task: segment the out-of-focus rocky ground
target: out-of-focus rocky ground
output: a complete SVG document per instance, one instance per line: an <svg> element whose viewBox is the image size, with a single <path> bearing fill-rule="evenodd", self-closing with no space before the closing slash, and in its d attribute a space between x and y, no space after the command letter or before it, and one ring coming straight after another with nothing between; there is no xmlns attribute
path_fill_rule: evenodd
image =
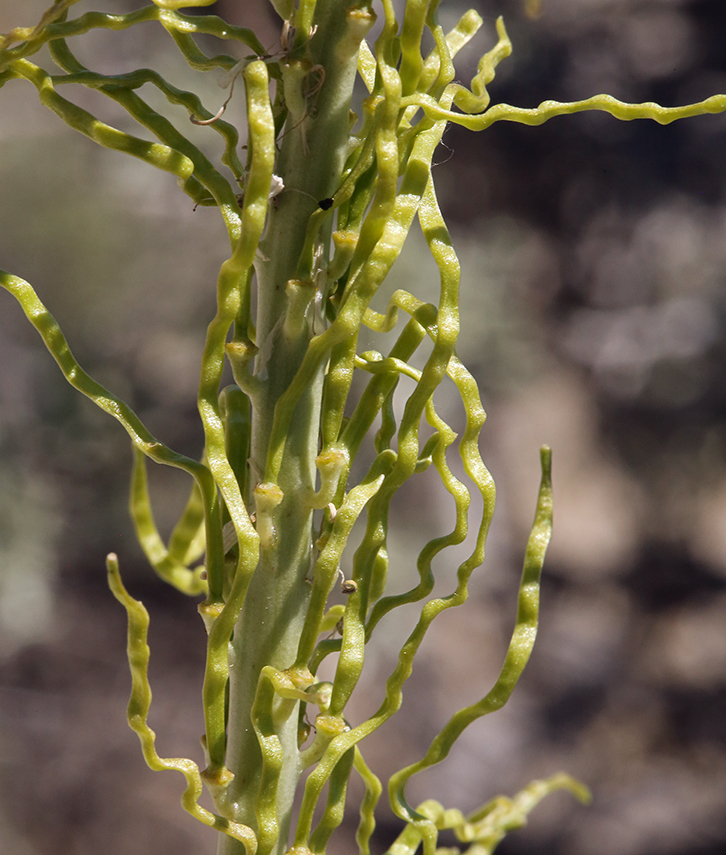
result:
<svg viewBox="0 0 726 855"><path fill-rule="evenodd" d="M419 758L452 711L482 696L497 674L512 625L518 573L536 495L538 446L547 441L555 451L556 528L543 582L541 630L531 662L508 707L471 727L443 766L411 782L410 801L431 797L465 810L564 768L592 786L594 803L585 809L564 794L552 795L498 851L555 855L719 855L726 849L726 164L726 117L698 118L666 127L582 115L556 119L537 129L500 123L478 136L452 128L438 156L437 186L463 265L461 356L477 376L489 415L481 448L498 484L499 498L486 565L475 578L468 606L442 617L421 652L400 716L370 742L367 757L381 777ZM147 570L132 535L124 498L131 457L122 430L67 387L11 298L0 295L0 850L12 855L212 854L215 840L178 808L181 777L148 772L124 716L128 687L123 614L104 586L103 556L115 549L132 591L146 602L152 614L152 718L162 754L199 756L204 631L193 603L164 589ZM77 137L42 107L28 83L12 80L0 93L0 266L31 280L61 322L78 357L93 375L132 402L143 419L172 447L197 455L201 436L195 412L196 369L226 241L213 210L193 208L173 180ZM469 80L479 52L493 43L495 17L504 13L515 48L490 88L494 100L532 107L545 99L571 100L604 91L626 100L678 104L726 91L726 7L722 0L548 0L538 21L525 18L520 0L479 0L485 24L476 46L461 54L460 78ZM448 503L434 488L409 490L393 539L392 580L402 588L414 572L413 550L451 519ZM149 63L159 35L146 26L127 34L94 36L80 57L98 70L123 70ZM406 629L404 618L386 623L371 647L355 719L376 708ZM437 277L415 235L389 286L433 294ZM186 482L178 473L154 472L159 524L167 531L185 498ZM219 12L258 29L274 44L277 25L258 3L225 0ZM0 5L0 31L37 20L47 0L11 0ZM155 65L174 82L191 87L193 75L169 51ZM110 106L82 92L78 101L127 129L128 121ZM449 589L456 563L449 558L438 565L441 592ZM397 831L383 808L377 852ZM438 402L460 428L461 412L443 394ZM332 845L351 852L354 808L349 829ZM452 22L467 6L455 0L441 10ZM107 1L96 8L129 9L141 4ZM228 114L242 122L242 90ZM204 92L209 104L221 98L212 81Z"/></svg>

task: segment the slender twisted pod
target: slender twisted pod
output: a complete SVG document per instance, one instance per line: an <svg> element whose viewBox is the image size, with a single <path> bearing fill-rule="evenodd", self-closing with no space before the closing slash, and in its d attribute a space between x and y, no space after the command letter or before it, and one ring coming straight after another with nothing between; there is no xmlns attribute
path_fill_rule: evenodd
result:
<svg viewBox="0 0 726 855"><path fill-rule="evenodd" d="M402 818L415 824L422 833L425 855L433 855L437 836L428 819L411 810L405 801L404 790L406 783L413 775L440 762L445 758L464 729L477 719L501 708L509 698L530 657L536 637L539 608L539 584L546 550L551 537L552 521L551 450L547 447L541 449L542 478L533 527L528 540L519 592L516 623L501 672L494 686L481 701L457 712L434 740L426 754L421 760L393 775L389 783L389 793L393 809Z"/></svg>
<svg viewBox="0 0 726 855"><path fill-rule="evenodd" d="M134 460L132 472L129 507L131 517L134 523L137 538L148 560L159 576L165 581L182 592L191 595L206 593L207 587L203 574L207 573L200 568L193 571L183 562L175 559L166 547L156 526L150 500L145 455L138 448L134 448Z"/></svg>
<svg viewBox="0 0 726 855"><path fill-rule="evenodd" d="M253 574L259 559L260 538L252 523L234 470L228 459L224 427L217 399L221 381L228 332L246 298L244 291L265 221L274 157L274 126L269 99L267 70L264 62L253 62L244 71L248 102L248 119L255 142L242 212L242 229L234 253L221 267L217 289L218 313L209 326L203 358L198 400L199 411L204 428L208 463L225 503L237 536L239 556L229 596L211 626L203 696L207 723L208 779L212 785L225 784L231 780L225 762L227 740L226 727L226 692L229 675L228 647Z"/></svg>
<svg viewBox="0 0 726 855"><path fill-rule="evenodd" d="M156 462L184 470L195 479L204 505L206 525L207 567L210 580L222 575L214 570L221 567L223 562L220 509L216 491L210 472L204 465L173 451L151 435L130 407L94 380L78 365L55 319L41 302L30 284L21 278L0 270L0 285L12 294L18 301L26 316L40 334L47 348L56 361L69 383L119 422L126 430L135 448Z"/></svg>

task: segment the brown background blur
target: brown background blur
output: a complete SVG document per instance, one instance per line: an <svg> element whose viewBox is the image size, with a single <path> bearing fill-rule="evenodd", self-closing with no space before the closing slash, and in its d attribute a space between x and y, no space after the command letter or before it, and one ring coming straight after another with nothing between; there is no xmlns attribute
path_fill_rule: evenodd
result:
<svg viewBox="0 0 726 855"><path fill-rule="evenodd" d="M590 114L553 120L538 129L501 123L478 135L451 128L437 156L438 193L463 264L461 355L478 378L489 416L480 445L500 490L487 561L474 580L470 604L444 616L423 647L399 718L372 740L366 756L381 777L419 758L452 711L483 696L498 672L511 628L519 567L536 495L538 445L547 441L555 451L556 528L544 575L540 637L523 680L506 709L470 727L442 767L411 782L411 802L431 796L469 811L499 792L512 793L532 779L566 769L592 786L595 803L584 809L564 794L553 795L498 852L563 855L715 855L726 851L726 266L726 117L698 118L666 127ZM131 852L178 855L215 852L214 836L180 811L181 777L147 771L126 720L125 616L105 588L103 556L118 551L128 584L152 611L152 720L161 754L199 756L204 631L193 602L164 588L144 565L125 508L130 455L123 430L68 387L10 296L0 296L0 850L9 855L127 855ZM12 80L0 93L0 266L29 280L57 317L85 368L133 405L152 430L180 452L199 454L201 435L195 408L196 374L206 324L213 314L215 273L227 249L219 218L211 208L194 210L173 179L77 136L41 105L31 84ZM541 19L526 19L521 0L478 0L486 25L458 64L460 79L469 81L480 53L494 43L494 19L503 13L515 48L490 88L494 100L532 107L545 99L571 100L604 91L626 100L680 104L726 90L726 4L717 0L545 0ZM200 85L152 24L121 34L98 33L76 42L80 58L96 70L119 73L149 63L182 88ZM410 490L392 537L392 585L407 587L423 540L452 518L445 496L421 487ZM383 626L371 646L355 719L377 708L410 615ZM415 234L390 283L426 296L436 288L436 274ZM259 33L273 47L280 27L261 0L225 0L214 9ZM179 473L154 472L159 524L167 532L189 486ZM3 0L0 31L36 22L47 0ZM124 130L133 128L124 115L91 94L62 92ZM331 843L331 852L351 853L357 785L351 795L350 826ZM383 805L376 851L381 851L398 829ZM205 104L215 110L224 94L211 78L201 83ZM142 4L107 0L73 7L126 11ZM450 589L455 563L444 558L437 567L442 592ZM443 0L442 17L450 25L470 4ZM459 429L462 413L442 394L439 404ZM243 125L241 89L227 115Z"/></svg>

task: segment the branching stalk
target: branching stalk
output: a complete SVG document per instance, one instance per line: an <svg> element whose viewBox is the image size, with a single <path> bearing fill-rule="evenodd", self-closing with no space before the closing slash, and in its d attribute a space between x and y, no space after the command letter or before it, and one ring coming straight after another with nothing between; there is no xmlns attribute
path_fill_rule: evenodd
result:
<svg viewBox="0 0 726 855"><path fill-rule="evenodd" d="M495 501L494 483L480 456L478 440L485 418L476 382L457 356L460 266L437 200L431 161L449 122L480 131L501 120L537 125L559 115L598 109L622 120L649 119L661 122L726 110L726 94L681 107L623 103L605 94L566 104L547 100L534 110L492 103L488 87L513 47L499 18L495 45L483 55L468 87L456 81L455 55L483 26L479 14L469 10L447 34L437 20L439 0L406 0L400 21L392 0L270 0L281 21L280 47L266 49L252 31L209 15L183 14L188 6L211 6L214 0L156 0L145 8L117 16L93 11L70 17L80 0L56 0L36 26L16 28L0 39L0 87L17 80L36 88L41 103L90 140L171 174L195 204L218 208L231 248L216 281L217 308L207 329L197 400L205 440L197 460L176 453L150 434L130 407L87 375L75 360L56 321L27 281L0 270L0 285L18 301L70 384L118 421L130 436L134 454L130 509L139 542L158 576L184 594L206 597L198 606L208 634L203 694L205 769L190 759L160 759L149 725L148 612L122 585L116 555L108 556L108 585L128 614L128 657L133 681L128 717L151 769L180 771L186 780L182 806L219 834L218 855L322 855L345 817L349 777L355 770L365 785L357 838L360 855L369 855L382 784L364 760L361 742L398 712L417 651L437 615L466 601L473 574L482 564ZM452 714L422 759L390 778L388 799L404 827L388 855L435 855L439 831L451 830L472 855L488 855L549 791L565 788L586 802L587 788L563 773L530 784L512 798L499 796L468 816L429 800L413 809L404 798L410 777L444 760L467 725L505 705L527 663L537 631L540 575L552 524L551 453L543 447L541 492L526 553L514 631L500 676L481 701ZM238 129L150 67L104 75L80 63L68 42L98 29L117 31L143 25L162 27L195 74L225 71L230 100L245 88L247 139L240 150ZM388 584L390 517L398 489L433 466L453 507L451 530L424 543L415 561L419 579L410 590L393 592ZM379 709L363 722L345 718L380 623L397 619L397 607L416 603L420 612L379 695ZM436 305L400 289L377 311L377 295L412 229L419 226L440 275ZM155 525L145 459L184 470L194 480L189 500L167 543ZM114 128L61 94L83 85L121 105L140 129L137 135ZM448 593L435 592L438 555L468 539L472 544ZM433 401L441 383L453 384L467 413L459 440ZM222 137L224 152L216 160L186 137L189 121ZM144 97L147 83L165 97L168 114L152 108ZM378 349L358 352L362 327L375 331ZM316 672L326 657L335 656L333 682L321 682ZM46 49L59 71L50 74L35 56ZM204 783L214 800L214 813L198 805ZM470 520L472 489L484 507L479 520ZM358 76L363 99L359 118L352 114ZM213 39L222 40L229 53L206 54ZM374 45L366 41L378 15L382 20ZM349 541L357 523L361 535L353 555ZM236 382L222 389L227 362ZM328 602L338 585L345 604ZM301 803L294 829L291 822L296 795ZM401 376L413 389L402 402ZM450 463L457 452L465 474Z"/></svg>

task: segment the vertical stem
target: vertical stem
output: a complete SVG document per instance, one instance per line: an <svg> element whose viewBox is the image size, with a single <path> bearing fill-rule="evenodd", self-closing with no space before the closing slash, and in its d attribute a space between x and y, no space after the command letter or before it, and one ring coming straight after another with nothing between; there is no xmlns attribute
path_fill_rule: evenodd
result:
<svg viewBox="0 0 726 855"><path fill-rule="evenodd" d="M276 169L286 185L269 214L269 222L257 266L257 377L262 381L255 402L251 444L251 466L254 482L263 481L271 427L277 402L291 382L313 335L311 312L302 324L284 323L288 306L288 281L294 278L310 215L318 208L317 201L331 197L340 183L346 155L350 121L350 106L360 43L375 19L368 6L337 0L317 0L314 36L291 49L290 55L282 60L285 102L289 111ZM308 502L315 485L321 411L322 371L303 393L297 407L277 485L284 496L274 512L275 535L262 547L260 563L253 578L234 634L230 687L227 766L235 775L228 791L229 817L258 829L256 805L262 757L250 716L260 672L266 664L281 669L293 666L309 598L309 585L305 580L312 566L312 511ZM277 795L277 810L280 832L276 854L285 853L295 790L300 776L297 742L297 712L296 708L278 732L284 757ZM243 845L225 835L220 836L218 855L243 855ZM327 270L329 226L320 248L319 270ZM323 282L307 283L312 298Z"/></svg>

